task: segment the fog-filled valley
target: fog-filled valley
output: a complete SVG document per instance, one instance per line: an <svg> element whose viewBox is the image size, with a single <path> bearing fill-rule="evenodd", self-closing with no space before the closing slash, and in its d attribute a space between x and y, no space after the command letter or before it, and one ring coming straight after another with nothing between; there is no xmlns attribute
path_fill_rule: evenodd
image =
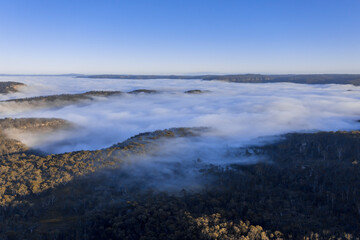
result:
<svg viewBox="0 0 360 240"><path fill-rule="evenodd" d="M95 79L64 77L27 77L3 77L4 81L9 80L22 82L26 84L22 91L1 96L0 109L0 116L13 118L28 117L61 118L77 124L77 129L69 132L62 132L47 136L38 137L28 136L21 136L22 140L31 147L39 148L50 153L57 153L80 150L93 150L103 148L124 140L139 133L175 127L208 127L212 129L206 135L219 139L219 144L238 146L265 136L273 136L295 131L326 131L347 130L359 128L357 122L360 109L359 96L360 88L352 85L313 85L286 83L252 84L244 84L195 80L135 80ZM37 104L10 101L3 102L10 99L14 99L63 94L80 94L90 91L119 91L123 93L107 96L95 96L93 101L75 101L64 105L53 103L62 100L53 100L51 104L43 101ZM138 89L155 90L152 94L143 93L133 94L127 93ZM202 93L188 94L184 92L196 89L207 91Z"/></svg>
<svg viewBox="0 0 360 240"><path fill-rule="evenodd" d="M355 85L329 84L263 83L244 83L195 79L116 79L63 76L0 76L4 91L0 96L0 174L0 239L339 239L355 239L359 236L360 196L359 184L360 138L360 87Z"/></svg>

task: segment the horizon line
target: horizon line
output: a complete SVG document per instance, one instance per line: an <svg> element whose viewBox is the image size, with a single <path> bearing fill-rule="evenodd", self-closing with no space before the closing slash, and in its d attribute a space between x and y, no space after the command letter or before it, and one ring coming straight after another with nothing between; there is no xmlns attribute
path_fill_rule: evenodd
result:
<svg viewBox="0 0 360 240"><path fill-rule="evenodd" d="M360 75L360 71L359 73L223 73L205 72L203 73L172 73L164 74L166 73L152 74L146 74L124 73L102 73L94 74L72 73L50 74L43 73L35 74L19 74L13 73L15 74L0 73L0 77L5 76L103 76L107 75L112 76L196 76L213 75L217 75L221 76L226 75Z"/></svg>

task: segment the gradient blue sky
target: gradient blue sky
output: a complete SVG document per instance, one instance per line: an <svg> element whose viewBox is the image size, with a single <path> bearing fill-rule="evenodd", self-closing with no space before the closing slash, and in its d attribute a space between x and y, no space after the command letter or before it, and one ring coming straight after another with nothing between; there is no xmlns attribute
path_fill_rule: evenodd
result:
<svg viewBox="0 0 360 240"><path fill-rule="evenodd" d="M360 73L360 0L246 0L242 1L158 0L147 1L77 0L0 0L0 73L18 74L105 73L132 73L136 74L191 73L211 72L218 73Z"/></svg>

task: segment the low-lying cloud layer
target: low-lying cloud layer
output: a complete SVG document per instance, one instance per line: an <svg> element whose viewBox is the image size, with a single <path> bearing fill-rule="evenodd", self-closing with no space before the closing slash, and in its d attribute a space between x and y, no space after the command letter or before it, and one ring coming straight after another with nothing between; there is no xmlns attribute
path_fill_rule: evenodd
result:
<svg viewBox="0 0 360 240"><path fill-rule="evenodd" d="M190 80L139 80L87 79L67 77L1 77L0 81L17 81L27 84L23 92L13 93L0 96L2 100L25 97L66 93L79 93L95 90L116 90L126 92L138 89L152 89L160 91L155 94L126 94L100 99L85 104L68 106L50 109L36 109L29 111L19 108L13 103L0 103L1 117L36 117L61 118L74 122L78 126L77 130L63 131L49 135L21 136L23 143L52 153L56 153L86 149L91 150L107 147L142 132L175 127L209 127L213 129L205 135L213 141L204 140L199 146L209 143L213 146L225 146L230 148L256 142L259 137L275 135L296 131L335 130L344 130L360 128L356 120L360 119L360 87L349 85L309 85L286 83L258 84L243 84L212 81ZM191 89L209 90L201 94L187 94L183 92Z"/></svg>

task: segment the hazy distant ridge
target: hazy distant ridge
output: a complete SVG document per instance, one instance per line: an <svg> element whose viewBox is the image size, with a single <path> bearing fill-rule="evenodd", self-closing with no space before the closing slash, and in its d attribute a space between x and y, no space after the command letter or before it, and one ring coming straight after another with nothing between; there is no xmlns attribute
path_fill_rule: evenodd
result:
<svg viewBox="0 0 360 240"><path fill-rule="evenodd" d="M288 82L306 84L347 84L360 85L360 74L298 74L276 75L247 74L221 75L113 75L105 74L103 75L90 75L78 76L76 77L96 78L119 79L191 79L214 80L218 80L231 82L248 83L260 83L283 82Z"/></svg>

